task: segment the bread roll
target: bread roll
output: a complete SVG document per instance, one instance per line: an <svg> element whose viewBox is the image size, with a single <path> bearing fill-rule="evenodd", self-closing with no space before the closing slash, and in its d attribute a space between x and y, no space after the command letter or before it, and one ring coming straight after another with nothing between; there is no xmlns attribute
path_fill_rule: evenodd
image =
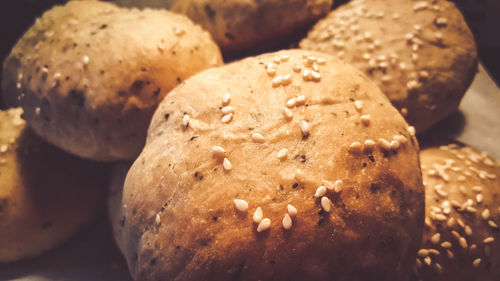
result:
<svg viewBox="0 0 500 281"><path fill-rule="evenodd" d="M329 10L332 4L332 0L264 0L258 1L236 0L184 0L175 2L171 10L184 14L210 32L220 47L225 56L234 56L256 48L262 48L262 45L270 45L274 44L284 37L300 30L325 15Z"/></svg>
<svg viewBox="0 0 500 281"><path fill-rule="evenodd" d="M421 1L395 0L353 0L333 11L324 19L318 22L304 39L300 43L300 48L327 52L357 67L374 80L411 125L415 126L418 132L422 132L457 109L461 99L472 81L477 70L477 52L473 36L461 14L454 4L445 0Z"/></svg>
<svg viewBox="0 0 500 281"><path fill-rule="evenodd" d="M422 170L426 194L426 224L421 248L417 257L416 274L412 280L472 281L476 280L489 281L500 280L500 245L499 240L500 208L500 165L484 153L472 149L468 147L454 144L450 144L422 150L421 154Z"/></svg>
<svg viewBox="0 0 500 281"><path fill-rule="evenodd" d="M17 95L24 110L27 122L39 135L60 148L76 155L93 160L108 161L123 159L135 159L144 144L148 124L158 104L168 92L186 78L203 69L222 64L220 51L208 34L185 17L162 10L144 10L128 9L93 1L72 1L64 6L56 7L44 14L17 43L4 66L8 73L15 73L15 82L20 88L15 92L5 90L4 95ZM96 14L76 20L69 16L75 12L86 13L87 9L94 10L96 5L109 7ZM14 77L8 75L6 84L13 82Z"/></svg>
<svg viewBox="0 0 500 281"><path fill-rule="evenodd" d="M146 147L130 169L125 181L121 205L111 208L121 211L117 241L127 260L134 280L408 280L420 242L424 216L424 196L418 157L418 145L412 130L376 86L358 70L321 53L292 50L266 54L205 71L187 80L169 94L156 111L149 129Z"/></svg>
<svg viewBox="0 0 500 281"><path fill-rule="evenodd" d="M0 262L10 262L35 257L61 244L66 241L84 226L90 223L103 208L104 194L107 183L107 166L82 160L61 151L43 141L32 132L21 118L22 109L17 108L6 111L0 111Z"/></svg>

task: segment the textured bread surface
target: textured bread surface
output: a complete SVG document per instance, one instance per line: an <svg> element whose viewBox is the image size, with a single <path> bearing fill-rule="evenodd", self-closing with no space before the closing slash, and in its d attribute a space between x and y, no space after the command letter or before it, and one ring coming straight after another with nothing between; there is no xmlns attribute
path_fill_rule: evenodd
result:
<svg viewBox="0 0 500 281"><path fill-rule="evenodd" d="M332 4L332 0L264 0L258 1L236 0L184 0L176 2L173 6L172 10L186 15L195 22L211 33L214 39L219 45L225 56L239 53L270 44L296 32L327 14Z"/></svg>
<svg viewBox="0 0 500 281"><path fill-rule="evenodd" d="M473 36L460 12L451 2L444 0L422 1L398 0L353 0L333 11L325 18L319 21L300 43L301 48L326 52L337 57L361 70L377 83L381 89L406 118L409 124L415 126L418 133L425 130L457 109L461 99L471 83L477 70L477 51Z"/></svg>
<svg viewBox="0 0 500 281"><path fill-rule="evenodd" d="M169 94L156 111L149 129L146 147L128 172L123 189L121 205L110 207L122 214L113 214L117 241L128 262L134 280L407 280L413 267L423 225L424 213L424 198L418 155L418 144L404 120L377 87L358 70L324 54L309 51L307 59L318 63L303 65L305 51L290 50L253 57L221 67L207 70L187 80ZM381 138L391 141L395 138L403 141L398 148L383 150L378 143L370 150L350 148L353 143L372 139L378 142ZM259 206L270 225L267 230L265 218L258 224L253 222L254 213ZM310 71L317 70L316 81L292 70L299 68ZM297 209L296 216L282 223L288 211L288 203ZM321 184L330 187L321 198L313 197ZM245 200L249 207L246 212L243 201L237 201L241 209L235 207L234 199ZM330 190L337 179L342 181L335 190ZM270 75L269 67L276 69L276 75ZM371 115L370 123L359 121ZM232 120L226 115L233 111Z"/></svg>
<svg viewBox="0 0 500 281"><path fill-rule="evenodd" d="M29 125L43 138L62 149L81 157L99 161L128 160L135 159L142 149L151 117L158 104L168 92L186 78L206 68L222 64L220 51L209 35L184 16L174 14L165 10L143 10L119 8L112 4L93 1L72 1L63 6L58 6L44 13L18 42L5 62L4 95L17 97L25 112L25 117ZM87 13L88 17L72 17L76 13ZM9 85L16 85L13 92Z"/></svg>
<svg viewBox="0 0 500 281"><path fill-rule="evenodd" d="M37 256L65 242L80 229L91 222L104 206L104 195L108 179L106 166L82 160L66 153L44 142L29 129L21 118L22 109L18 108L0 112L0 262L10 262Z"/></svg>
<svg viewBox="0 0 500 281"><path fill-rule="evenodd" d="M443 280L472 281L476 280L487 281L500 280L500 246L499 242L500 208L499 200L500 194L500 164L484 153L465 146L453 144L424 149L421 153L422 172L426 191L426 218L423 239L416 266L416 275L411 278L415 280Z"/></svg>

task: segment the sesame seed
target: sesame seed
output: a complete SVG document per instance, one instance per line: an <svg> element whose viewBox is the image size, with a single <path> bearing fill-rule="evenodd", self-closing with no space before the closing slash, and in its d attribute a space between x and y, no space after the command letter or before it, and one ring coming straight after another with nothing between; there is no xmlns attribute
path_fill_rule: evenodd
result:
<svg viewBox="0 0 500 281"><path fill-rule="evenodd" d="M490 227L494 228L498 228L498 226L494 221L490 220L489 219L488 223L490 226Z"/></svg>
<svg viewBox="0 0 500 281"><path fill-rule="evenodd" d="M282 224L284 229L287 230L291 229L292 225L292 220L289 214L287 214L289 213L285 214L284 219L283 217Z"/></svg>
<svg viewBox="0 0 500 281"><path fill-rule="evenodd" d="M483 220L488 220L490 216L490 212L489 209L485 209L482 213L481 216Z"/></svg>
<svg viewBox="0 0 500 281"><path fill-rule="evenodd" d="M306 97L303 95L299 95L298 97L297 95L296 101L296 105L300 105L305 103Z"/></svg>
<svg viewBox="0 0 500 281"><path fill-rule="evenodd" d="M19 82L16 83L16 88L19 89L23 88L22 87L22 84Z"/></svg>
<svg viewBox="0 0 500 281"><path fill-rule="evenodd" d="M439 243L441 237L440 233L437 233L433 235L430 240L432 244L436 244L435 245Z"/></svg>
<svg viewBox="0 0 500 281"><path fill-rule="evenodd" d="M88 65L89 63L89 57L87 56L83 56L82 61L82 62L84 65Z"/></svg>
<svg viewBox="0 0 500 281"><path fill-rule="evenodd" d="M302 72L303 79L306 81L311 80L309 79L313 79L312 78L311 74L312 75L310 70L306 69Z"/></svg>
<svg viewBox="0 0 500 281"><path fill-rule="evenodd" d="M421 268L422 266L422 261L421 263L420 259L416 258L416 266L417 268Z"/></svg>
<svg viewBox="0 0 500 281"><path fill-rule="evenodd" d="M230 159L224 158L223 163L223 168L228 171L232 169L232 163L228 160Z"/></svg>
<svg viewBox="0 0 500 281"><path fill-rule="evenodd" d="M257 208L254 213L253 216L253 221L258 224L259 223L262 221L263 217L263 213L261 207L257 207Z"/></svg>
<svg viewBox="0 0 500 281"><path fill-rule="evenodd" d="M428 256L424 258L424 263L428 266L430 266L432 262L432 260L430 256Z"/></svg>
<svg viewBox="0 0 500 281"><path fill-rule="evenodd" d="M420 249L418 252L418 256L423 257L424 257L428 256L429 252L427 249Z"/></svg>
<svg viewBox="0 0 500 281"><path fill-rule="evenodd" d="M359 100L357 100L354 102L356 110L359 112L361 112L363 107L363 101Z"/></svg>
<svg viewBox="0 0 500 281"><path fill-rule="evenodd" d="M337 193L341 192L343 187L343 181L339 179L340 180L337 180L334 184L334 191Z"/></svg>
<svg viewBox="0 0 500 281"><path fill-rule="evenodd" d="M447 255L449 259L453 259L454 258L454 254L449 250L446 250Z"/></svg>
<svg viewBox="0 0 500 281"><path fill-rule="evenodd" d="M296 98L292 98L288 100L285 105L287 106L285 107L291 108L295 106L296 104Z"/></svg>
<svg viewBox="0 0 500 281"><path fill-rule="evenodd" d="M397 141L401 144L405 144L409 141L408 140L405 136L401 135L398 135L394 136L393 140Z"/></svg>
<svg viewBox="0 0 500 281"><path fill-rule="evenodd" d="M276 64L279 64L281 62L281 58L276 56L275 56L273 60Z"/></svg>
<svg viewBox="0 0 500 281"><path fill-rule="evenodd" d="M321 205L322 209L326 212L330 212L331 208L331 202L329 198L325 196L324 195L321 199Z"/></svg>
<svg viewBox="0 0 500 281"><path fill-rule="evenodd" d="M181 29L180 26L174 26L174 34L177 36L181 36L185 34L185 30Z"/></svg>
<svg viewBox="0 0 500 281"><path fill-rule="evenodd" d="M438 263L434 263L433 267L437 273L441 274L442 272L442 266Z"/></svg>
<svg viewBox="0 0 500 281"><path fill-rule="evenodd" d="M472 234L472 230L470 226L466 225L464 230L466 235L469 236L473 235Z"/></svg>
<svg viewBox="0 0 500 281"><path fill-rule="evenodd" d="M8 146L4 144L5 145L0 146L0 153L4 153L8 151Z"/></svg>
<svg viewBox="0 0 500 281"><path fill-rule="evenodd" d="M408 80L406 87L407 85L407 89L411 91L412 90L418 89L419 88L419 84L418 81L414 80L410 80L409 82Z"/></svg>
<svg viewBox="0 0 500 281"><path fill-rule="evenodd" d="M435 24L439 27L443 27L447 25L447 19L443 17L440 17L435 19Z"/></svg>
<svg viewBox="0 0 500 281"><path fill-rule="evenodd" d="M287 119L289 120L293 118L293 113L290 109L286 108L284 110L284 114Z"/></svg>
<svg viewBox="0 0 500 281"><path fill-rule="evenodd" d="M323 197L326 193L327 190L325 186L319 186L316 191L314 196L317 198Z"/></svg>
<svg viewBox="0 0 500 281"><path fill-rule="evenodd" d="M460 237L459 240L459 244L462 248L466 249L467 247L467 241L464 237Z"/></svg>
<svg viewBox="0 0 500 281"><path fill-rule="evenodd" d="M491 243L495 241L495 238L493 237L488 237L484 239L483 242L484 243L486 244Z"/></svg>
<svg viewBox="0 0 500 281"><path fill-rule="evenodd" d="M312 69L317 72L319 72L319 67L315 62L312 66Z"/></svg>
<svg viewBox="0 0 500 281"><path fill-rule="evenodd" d="M407 130L411 136L415 136L416 132L415 127L411 126L410 125L407 129Z"/></svg>
<svg viewBox="0 0 500 281"><path fill-rule="evenodd" d="M452 244L450 242L446 241L445 241L441 243L441 247L446 248L444 249L448 249L451 248Z"/></svg>
<svg viewBox="0 0 500 281"><path fill-rule="evenodd" d="M354 142L350 145L349 150L349 152L354 153L360 153L362 148L362 144L359 142Z"/></svg>
<svg viewBox="0 0 500 281"><path fill-rule="evenodd" d="M224 106L229 104L231 100L231 94L229 93L225 93L222 99L222 103Z"/></svg>
<svg viewBox="0 0 500 281"><path fill-rule="evenodd" d="M221 118L221 122L224 123L228 123L232 120L233 116L233 113L230 113L225 115Z"/></svg>
<svg viewBox="0 0 500 281"><path fill-rule="evenodd" d="M317 62L319 65L322 65L326 64L326 60L323 58L319 58L318 57Z"/></svg>
<svg viewBox="0 0 500 281"><path fill-rule="evenodd" d="M155 221L156 224L159 225L160 225L161 221L160 214L156 214Z"/></svg>
<svg viewBox="0 0 500 281"><path fill-rule="evenodd" d="M369 126L371 119L371 115L362 115L361 118L361 123L365 126Z"/></svg>
<svg viewBox="0 0 500 281"><path fill-rule="evenodd" d="M275 87L279 87L281 85L283 81L283 77L281 76L276 76L278 77L273 78L272 82L272 86Z"/></svg>
<svg viewBox="0 0 500 281"><path fill-rule="evenodd" d="M447 217L445 215L441 214L436 214L435 217L435 219L439 221L443 221L447 220Z"/></svg>
<svg viewBox="0 0 500 281"><path fill-rule="evenodd" d="M382 138L381 137L378 141L378 146L383 150L387 151L391 150L391 146L390 142Z"/></svg>
<svg viewBox="0 0 500 281"><path fill-rule="evenodd" d="M477 209L473 207L469 206L467 206L466 209L467 212L472 213L476 213L477 211Z"/></svg>
<svg viewBox="0 0 500 281"><path fill-rule="evenodd" d="M431 254L432 254L436 256L440 255L440 252L438 250L434 249L428 249L430 255Z"/></svg>
<svg viewBox="0 0 500 281"><path fill-rule="evenodd" d="M284 85L289 85L292 81L292 76L289 74L285 74L287 75L282 76L282 80L281 84Z"/></svg>
<svg viewBox="0 0 500 281"><path fill-rule="evenodd" d="M240 199L234 199L234 203L237 210L243 212L249 211L248 210L248 205L247 201Z"/></svg>
<svg viewBox="0 0 500 281"><path fill-rule="evenodd" d="M227 114L232 113L234 112L234 108L231 106L224 106L226 107L222 107L221 110L222 114L226 115Z"/></svg>
<svg viewBox="0 0 500 281"><path fill-rule="evenodd" d="M369 152L373 151L373 148L374 150L376 144L375 141L374 141L370 139L366 140L365 139L364 146L364 151L369 153Z"/></svg>
<svg viewBox="0 0 500 281"><path fill-rule="evenodd" d="M213 155L216 157L224 157L226 152L221 146L213 146L212 149Z"/></svg>
<svg viewBox="0 0 500 281"><path fill-rule="evenodd" d="M483 200L483 195L481 194L477 194L476 196L476 200L478 204L481 204Z"/></svg>
<svg viewBox="0 0 500 281"><path fill-rule="evenodd" d="M56 72L53 77L54 79L58 80L62 75L60 72Z"/></svg>
<svg viewBox="0 0 500 281"><path fill-rule="evenodd" d="M308 136L310 132L310 125L307 121L303 120L300 123L300 127L302 135L304 136Z"/></svg>
<svg viewBox="0 0 500 281"><path fill-rule="evenodd" d="M400 143L398 141L394 140L390 142L390 144L391 150L395 151L399 149L400 145Z"/></svg>
<svg viewBox="0 0 500 281"><path fill-rule="evenodd" d="M333 191L335 190L335 184L327 180L322 179L321 182L321 184L327 188L328 190Z"/></svg>
<svg viewBox="0 0 500 281"><path fill-rule="evenodd" d="M286 148L284 148L280 150L277 154L277 158L282 161L286 159L287 157L288 149Z"/></svg>
<svg viewBox="0 0 500 281"><path fill-rule="evenodd" d="M478 268L479 267L481 262L481 258L476 258L473 262L473 264L472 262L474 268Z"/></svg>
<svg viewBox="0 0 500 281"><path fill-rule="evenodd" d="M184 114L182 121L182 125L185 129L186 128L189 126L190 116L188 114Z"/></svg>
<svg viewBox="0 0 500 281"><path fill-rule="evenodd" d="M469 247L469 251L472 252L476 250L477 250L477 246L474 244L473 244Z"/></svg>
<svg viewBox="0 0 500 281"><path fill-rule="evenodd" d="M269 218L265 218L258 224L257 231L259 233L263 231L265 231L269 229L271 225L271 220Z"/></svg>
<svg viewBox="0 0 500 281"><path fill-rule="evenodd" d="M256 133L252 133L252 140L259 143L263 143L265 140L262 134L255 132Z"/></svg>
<svg viewBox="0 0 500 281"><path fill-rule="evenodd" d="M301 71L302 67L300 66L301 65L295 64L292 68L293 71L297 73L299 73Z"/></svg>
<svg viewBox="0 0 500 281"><path fill-rule="evenodd" d="M312 79L317 82L319 82L321 80L321 76L319 72L314 71L310 72L312 73L311 76L312 74Z"/></svg>
<svg viewBox="0 0 500 281"><path fill-rule="evenodd" d="M287 211L290 216L292 216L292 217L297 215L297 210L293 205L289 204L287 206Z"/></svg>

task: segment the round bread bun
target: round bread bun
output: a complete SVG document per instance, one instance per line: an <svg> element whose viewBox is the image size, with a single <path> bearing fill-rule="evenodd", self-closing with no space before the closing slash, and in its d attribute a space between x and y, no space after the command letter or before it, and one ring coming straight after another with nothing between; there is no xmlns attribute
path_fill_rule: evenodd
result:
<svg viewBox="0 0 500 281"><path fill-rule="evenodd" d="M418 157L418 145L412 130L375 84L353 67L321 53L290 50L253 57L221 67L207 70L187 80L169 94L156 111L149 129L145 148L127 174L122 197L121 215L116 216L122 223L116 239L128 262L134 280L408 280L413 268L424 220L424 196ZM304 78L299 69L312 73Z"/></svg>
<svg viewBox="0 0 500 281"><path fill-rule="evenodd" d="M113 5L92 1L72 1L63 6L58 6L47 12L31 27L15 46L4 66L11 75L5 76L4 83L17 84L16 92L5 91L3 95L17 95L29 125L43 138L62 149L79 156L97 161L110 161L122 159L135 159L144 144L148 124L158 104L169 91L188 77L206 68L222 64L221 53L209 34L182 15L177 15L164 10L143 10L120 8ZM94 4L110 6L97 14L77 20L68 15L94 8Z"/></svg>
<svg viewBox="0 0 500 281"><path fill-rule="evenodd" d="M258 47L262 49L262 45L275 45L279 40L298 31L327 14L331 7L333 0L264 0L258 1L236 0L184 0L175 2L171 10L184 14L210 32L226 57L240 54Z"/></svg>
<svg viewBox="0 0 500 281"><path fill-rule="evenodd" d="M17 108L6 111L0 111L0 262L10 262L35 257L61 244L66 241L85 225L89 224L104 207L104 194L108 180L106 166L85 161L68 154L42 141L33 131L26 127L25 121L21 119L22 109Z"/></svg>
<svg viewBox="0 0 500 281"><path fill-rule="evenodd" d="M500 209L500 164L492 159L484 153L467 147L455 144L450 144L439 147L428 148L421 151L422 172L426 191L426 215L424 233L421 248L418 253L416 273L412 280L472 281L476 280L487 281L500 280L500 245L499 241Z"/></svg>
<svg viewBox="0 0 500 281"><path fill-rule="evenodd" d="M422 132L457 109L461 99L471 83L477 70L477 52L473 36L461 14L454 4L445 0L423 1L391 0L353 0L333 11L324 19L318 22L304 39L300 43L301 48L326 52L354 65L374 80L411 125L415 126L418 132Z"/></svg>

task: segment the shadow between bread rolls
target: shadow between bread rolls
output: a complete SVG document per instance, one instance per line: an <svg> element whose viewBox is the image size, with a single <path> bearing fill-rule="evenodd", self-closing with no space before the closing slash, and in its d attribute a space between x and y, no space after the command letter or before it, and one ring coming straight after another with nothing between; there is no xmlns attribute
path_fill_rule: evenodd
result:
<svg viewBox="0 0 500 281"><path fill-rule="evenodd" d="M20 105L24 110L26 120L36 133L49 142L66 151L84 158L100 161L131 160L136 158L144 144L148 124L158 104L168 92L186 78L206 68L223 64L219 49L208 33L185 17L165 10L144 10L120 8L113 4L96 1L70 1L66 5L54 7L37 20L18 42L5 62L2 82L3 94L6 102Z"/></svg>
<svg viewBox="0 0 500 281"><path fill-rule="evenodd" d="M64 243L78 231L91 222L104 207L106 186L108 182L108 166L103 164L89 162L68 154L46 143L27 127L25 121L21 119L22 109L18 108L0 112L0 263L16 261L36 257Z"/></svg>
<svg viewBox="0 0 500 281"><path fill-rule="evenodd" d="M122 193L115 195L110 207L117 242L126 259L133 278L139 280L409 280L421 238L424 219L424 194L415 132L374 84L359 71L325 54L295 50L289 50L249 58L221 67L209 69L185 81L171 92L158 107L149 128L146 146L127 174Z"/></svg>

